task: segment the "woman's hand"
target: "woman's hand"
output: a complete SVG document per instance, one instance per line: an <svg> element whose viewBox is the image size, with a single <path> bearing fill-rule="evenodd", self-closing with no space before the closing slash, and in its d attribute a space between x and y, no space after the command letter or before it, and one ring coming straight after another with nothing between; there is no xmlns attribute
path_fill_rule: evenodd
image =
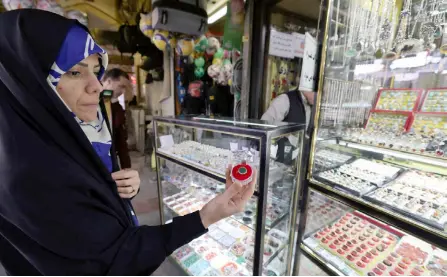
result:
<svg viewBox="0 0 447 277"><path fill-rule="evenodd" d="M232 166L230 165L226 171L226 189L224 193L217 196L209 202L201 209L200 214L202 222L205 228L207 228L211 225L225 218L237 213L243 212L246 204L254 192L257 173L255 169L253 172L253 179L248 185L241 185L237 183L233 183L230 174Z"/></svg>
<svg viewBox="0 0 447 277"><path fill-rule="evenodd" d="M116 182L118 188L118 192L121 198L131 198L135 196L138 192L140 185L140 180L138 171L130 169L125 169L112 173L112 177Z"/></svg>

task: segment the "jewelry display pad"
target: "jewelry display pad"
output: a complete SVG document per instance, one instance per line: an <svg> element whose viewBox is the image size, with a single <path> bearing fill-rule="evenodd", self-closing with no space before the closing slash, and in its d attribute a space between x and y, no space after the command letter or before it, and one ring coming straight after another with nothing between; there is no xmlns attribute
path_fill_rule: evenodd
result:
<svg viewBox="0 0 447 277"><path fill-rule="evenodd" d="M315 155L314 166L314 172L318 172L334 168L346 163L349 163L354 157L351 155L349 155L342 153L337 152L333 150L327 149L322 149L318 151L317 151Z"/></svg>
<svg viewBox="0 0 447 277"><path fill-rule="evenodd" d="M409 124L411 119L411 113L403 112L372 112L367 122L365 129L366 132L379 132L384 135L391 134L391 133L397 135L407 130Z"/></svg>
<svg viewBox="0 0 447 277"><path fill-rule="evenodd" d="M178 249L171 256L188 274L196 276L209 276L209 272L217 272L217 275L230 276L249 276L253 265L254 231L235 221L229 218L210 226L208 234L205 235ZM280 261L284 261L283 250L287 241L287 236L284 232L275 229L270 234L265 237L267 247L264 250L264 262L266 266L266 270L283 274L282 269L284 266Z"/></svg>
<svg viewBox="0 0 447 277"><path fill-rule="evenodd" d="M447 113L431 113L419 112L415 114L413 119L410 124L409 129L416 135L409 139L417 141L420 146L414 148L422 154L440 158L447 158Z"/></svg>
<svg viewBox="0 0 447 277"><path fill-rule="evenodd" d="M333 222L328 224L312 234L308 235L304 242L309 247L317 251L322 248L328 253L325 258L345 274L350 276L357 275L366 275L377 267L392 254L403 234L360 213L355 212L348 212Z"/></svg>
<svg viewBox="0 0 447 277"><path fill-rule="evenodd" d="M447 89L430 89L426 91L424 99L420 110L423 112L447 112Z"/></svg>
<svg viewBox="0 0 447 277"><path fill-rule="evenodd" d="M447 134L447 113L416 113L413 121L410 127L418 134L422 135L423 134L429 136L433 136L437 131Z"/></svg>
<svg viewBox="0 0 447 277"><path fill-rule="evenodd" d="M429 244L416 238L398 231L359 212L346 212L338 218L315 231L305 234L304 244L318 254L326 263L330 264L347 276L356 276L361 275L376 276L428 276L441 275L447 272L445 265L447 261L446 252L439 249L434 248Z"/></svg>
<svg viewBox="0 0 447 277"><path fill-rule="evenodd" d="M341 190L346 191L356 196L360 197L380 187L385 185L392 180L402 172L400 168L378 162L361 159L357 159L348 164L345 164L337 168L324 171L316 175L315 177L322 180L323 182L328 183Z"/></svg>
<svg viewBox="0 0 447 277"><path fill-rule="evenodd" d="M404 215L430 225L444 231L447 227L447 177L441 175L429 174L419 171L410 171L404 173L398 178L390 183L385 187L379 189L364 196L365 199L398 212Z"/></svg>
<svg viewBox="0 0 447 277"><path fill-rule="evenodd" d="M423 90L405 89L383 89L379 90L377 100L374 106L373 111L402 111L406 112L417 111L419 103L422 96Z"/></svg>

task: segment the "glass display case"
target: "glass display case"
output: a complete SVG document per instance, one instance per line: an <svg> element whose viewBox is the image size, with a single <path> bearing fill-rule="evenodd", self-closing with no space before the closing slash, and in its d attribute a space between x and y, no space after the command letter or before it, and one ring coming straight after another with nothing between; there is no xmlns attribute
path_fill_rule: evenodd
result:
<svg viewBox="0 0 447 277"><path fill-rule="evenodd" d="M231 119L203 117L154 117L154 130L156 137L157 173L161 224L169 223L174 216L181 216L199 210L211 199L225 190L225 171L228 164L236 165L244 162L256 168L258 173L255 193L246 206L245 211L210 226L208 233L175 251L170 257L188 274L200 276L221 275L290 275L294 248L298 195L303 132L304 127L296 124L272 124L260 121L235 121Z"/></svg>
<svg viewBox="0 0 447 277"><path fill-rule="evenodd" d="M447 271L447 149L447 90L446 59L447 43L447 2L442 0L325 0L322 5L325 16L320 19L320 26L324 26L324 31L318 95L315 107L315 127L309 164L307 203L301 215L301 224L305 224L298 235L303 253L321 266L338 275L445 275Z"/></svg>

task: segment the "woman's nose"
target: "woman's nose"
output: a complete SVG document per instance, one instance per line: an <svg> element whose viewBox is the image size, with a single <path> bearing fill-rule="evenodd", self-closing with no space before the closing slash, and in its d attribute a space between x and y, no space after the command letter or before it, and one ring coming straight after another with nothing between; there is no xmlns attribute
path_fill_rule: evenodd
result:
<svg viewBox="0 0 447 277"><path fill-rule="evenodd" d="M99 94L103 89L103 87L101 83L96 77L94 74L92 77L90 77L89 83L87 89L87 93L92 94Z"/></svg>

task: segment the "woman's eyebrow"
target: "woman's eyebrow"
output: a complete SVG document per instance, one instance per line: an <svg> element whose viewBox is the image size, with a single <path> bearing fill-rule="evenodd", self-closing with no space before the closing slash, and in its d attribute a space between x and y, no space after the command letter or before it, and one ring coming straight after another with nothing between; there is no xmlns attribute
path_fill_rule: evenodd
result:
<svg viewBox="0 0 447 277"><path fill-rule="evenodd" d="M77 65L85 67L88 67L88 64L81 62L80 61ZM97 64L93 67L96 68L100 67L100 64Z"/></svg>

